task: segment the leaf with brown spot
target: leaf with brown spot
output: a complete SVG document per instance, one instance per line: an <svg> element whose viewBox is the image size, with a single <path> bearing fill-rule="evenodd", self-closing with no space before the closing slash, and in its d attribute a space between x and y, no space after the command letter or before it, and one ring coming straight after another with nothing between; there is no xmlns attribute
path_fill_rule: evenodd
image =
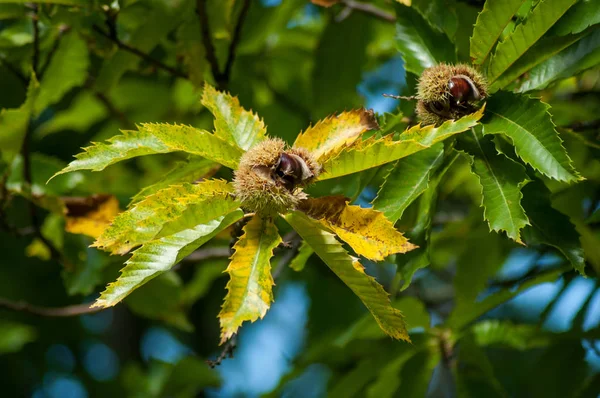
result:
<svg viewBox="0 0 600 398"><path fill-rule="evenodd" d="M343 148L353 143L366 131L379 129L376 119L372 110L358 109L336 115L330 116L318 122L313 126L310 127L298 136L293 146L305 148L310 151L319 162L323 162L334 156Z"/></svg>
<svg viewBox="0 0 600 398"><path fill-rule="evenodd" d="M271 272L270 260L273 255L273 249L280 244L282 240L272 219L262 218L256 215L246 225L243 229L244 233L234 246L235 252L226 271L231 276L227 286L227 294L219 316L221 327L221 344L230 338L238 329L244 321L254 322L259 318L263 318L273 301L272 287L274 282Z"/></svg>
<svg viewBox="0 0 600 398"><path fill-rule="evenodd" d="M348 205L348 199L342 196L329 196L315 199L310 198L301 202L297 208L311 217L318 220L325 226L335 233L343 240L351 246L356 253L374 261L381 261L391 254L407 252L417 247L408 241L380 211Z"/></svg>
<svg viewBox="0 0 600 398"><path fill-rule="evenodd" d="M115 196L106 194L99 194L86 197L67 197L61 198L67 210L65 230L70 233L87 235L96 238L100 236L114 218L120 212L119 203Z"/></svg>

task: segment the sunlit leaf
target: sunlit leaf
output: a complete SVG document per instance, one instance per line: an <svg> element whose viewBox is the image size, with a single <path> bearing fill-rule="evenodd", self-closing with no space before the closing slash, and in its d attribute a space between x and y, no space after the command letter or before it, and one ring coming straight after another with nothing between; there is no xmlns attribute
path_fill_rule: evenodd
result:
<svg viewBox="0 0 600 398"><path fill-rule="evenodd" d="M463 148L470 161L472 172L478 177L482 192L482 201L481 205L484 209L484 219L488 222L490 230L499 232L505 231L508 237L522 244L521 231L529 222L521 203L523 195L521 189L529 180L524 167L520 164L497 152L490 138L483 136L473 129L468 133L463 134L460 138L460 148Z"/></svg>
<svg viewBox="0 0 600 398"><path fill-rule="evenodd" d="M199 220L198 224L204 223L211 219L229 213L240 205L231 196L233 189L230 184L222 180L208 180L197 184L188 184L174 185L159 191L147 197L116 217L112 223L95 242L93 246L98 247L116 254L124 254L134 247L153 239L161 230L166 223L176 220L192 205L200 205L204 207L204 220Z"/></svg>
<svg viewBox="0 0 600 398"><path fill-rule="evenodd" d="M95 143L76 156L76 160L72 161L66 168L60 171L57 175L77 170L85 170L100 171L112 164L138 156L166 153L177 151L184 151L191 154L201 156L219 163L231 168L236 168L242 153L240 149L229 144L216 136L205 131L182 125L154 124L142 124L137 131L123 131L123 135L114 136L105 143Z"/></svg>
<svg viewBox="0 0 600 398"><path fill-rule="evenodd" d="M402 234L395 229L393 224L379 211L358 206L352 206L348 204L348 199L342 196L328 196L320 198L308 198L299 204L298 209L315 219L320 221L324 226L332 231L344 241L349 244L356 253L374 261L381 261L391 254L407 252L415 248Z"/></svg>
<svg viewBox="0 0 600 398"><path fill-rule="evenodd" d="M564 148L549 114L549 105L525 95L517 95L507 92L497 92L489 101L485 117L482 121L484 134L504 134L511 140L519 157L525 162L548 177L561 181L571 182L579 180L580 178Z"/></svg>
<svg viewBox="0 0 600 398"><path fill-rule="evenodd" d="M209 84L205 84L202 99L202 104L208 108L215 118L215 135L229 143L234 143L243 150L247 150L266 138L266 128L263 121L255 114L242 108L237 97L233 97L227 93L218 91Z"/></svg>
<svg viewBox="0 0 600 398"><path fill-rule="evenodd" d="M130 204L138 202L147 196L155 193L160 190L172 185L185 182L192 183L204 178L208 178L218 169L219 165L209 160L196 156L190 156L188 160L184 162L177 162L173 168L166 174L162 176L159 181L144 188L133 197Z"/></svg>
<svg viewBox="0 0 600 398"><path fill-rule="evenodd" d="M379 139L372 138L364 141L359 141L343 150L336 156L323 163L323 171L319 179L329 179L361 171L403 158L412 154L428 148L435 144L475 126L483 114L484 108L478 111L455 121L447 121L437 128L432 125L425 126L417 125L402 133L397 140L393 140L392 134Z"/></svg>
<svg viewBox="0 0 600 398"><path fill-rule="evenodd" d="M330 116L318 122L300 134L295 141L294 146L304 148L310 151L319 162L323 162L335 155L344 147L351 144L357 140L365 131L378 129L378 125L372 110L360 109Z"/></svg>
<svg viewBox="0 0 600 398"><path fill-rule="evenodd" d="M221 327L221 344L234 335L245 320L253 322L264 317L273 300L272 287L274 283L271 273L270 259L273 255L273 251L282 241L273 220L254 216L243 229L244 233L234 247L235 252L231 258L231 262L226 270L231 277L227 285L228 291L219 316Z"/></svg>
<svg viewBox="0 0 600 398"><path fill-rule="evenodd" d="M95 238L99 237L113 219L119 212L119 203L115 196L109 195L95 195L87 197L64 197L63 201L67 209L65 230L70 233L87 235Z"/></svg>
<svg viewBox="0 0 600 398"><path fill-rule="evenodd" d="M484 6L477 19L470 42L470 56L474 64L478 65L483 64L497 41L506 27L525 0L510 0L498 1L490 0L485 2Z"/></svg>
<svg viewBox="0 0 600 398"><path fill-rule="evenodd" d="M552 26L577 0L541 0L529 14L524 22L516 27L516 28L505 40L498 44L494 53L491 57L488 69L487 77L490 83L494 82L498 78L513 64L547 32Z"/></svg>
<svg viewBox="0 0 600 398"><path fill-rule="evenodd" d="M518 91L522 92L543 89L553 82L576 75L589 68L597 66L600 62L600 29L596 30L570 46L529 71L527 80L519 87Z"/></svg>
<svg viewBox="0 0 600 398"><path fill-rule="evenodd" d="M76 31L71 31L62 38L52 59L40 82L40 88L39 95L35 103L35 116L39 115L43 110L61 100L64 95L74 88L83 85L87 78L87 71L89 64L88 49L86 43L79 35Z"/></svg>
<svg viewBox="0 0 600 398"><path fill-rule="evenodd" d="M132 256L126 263L125 267L121 270L121 274L116 281L108 285L106 289L93 305L99 307L110 307L118 303L133 291L157 276L169 270L186 256L211 239L221 231L238 220L243 216L243 212L240 210L218 218L190 229L182 231L176 234L148 242L134 252Z"/></svg>
<svg viewBox="0 0 600 398"><path fill-rule="evenodd" d="M414 8L396 4L396 39L397 47L403 58L406 71L419 75L423 72L423 70L442 62L446 62L451 63L456 61L456 57L453 46L448 38L445 34L435 31Z"/></svg>
<svg viewBox="0 0 600 398"><path fill-rule="evenodd" d="M439 165L444 155L443 144L439 143L427 149L400 160L397 163L386 177L375 198L372 203L374 209L380 211L393 223L400 219L408 206L415 200L427 189L431 175Z"/></svg>
<svg viewBox="0 0 600 398"><path fill-rule="evenodd" d="M357 259L349 255L333 234L323 229L321 223L311 219L299 212L293 212L284 217L288 222L311 247L321 259L361 300L371 313L383 331L394 338L410 341L402 313L391 305L388 294L376 280L364 272L364 268Z"/></svg>

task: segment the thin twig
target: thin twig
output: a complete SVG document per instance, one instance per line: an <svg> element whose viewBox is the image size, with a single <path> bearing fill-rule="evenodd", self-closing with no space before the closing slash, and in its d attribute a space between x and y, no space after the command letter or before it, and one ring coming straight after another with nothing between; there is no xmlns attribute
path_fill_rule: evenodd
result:
<svg viewBox="0 0 600 398"><path fill-rule="evenodd" d="M202 39L205 50L207 60L209 64L218 89L222 90L225 88L222 79L222 75L220 72L218 61L215 48L212 42L207 10L206 0L196 0L196 12L199 18Z"/></svg>
<svg viewBox="0 0 600 398"><path fill-rule="evenodd" d="M137 56L160 69L164 70L174 76L182 78L187 80L187 76L186 74L151 57L147 54L123 42L119 39L111 36L111 34L105 32L101 28L94 24L92 27L94 31L115 43L119 48L129 52Z"/></svg>
<svg viewBox="0 0 600 398"><path fill-rule="evenodd" d="M228 51L228 56L224 71L221 77L226 87L229 82L232 68L236 55L236 50L238 45L240 41L242 28L247 15L248 11L250 7L250 0L244 0L241 11L236 24L231 42Z"/></svg>
<svg viewBox="0 0 600 398"><path fill-rule="evenodd" d="M207 248L197 250L186 257L183 261L188 262L197 262L202 261L206 259L213 258L225 257L229 257L231 253L229 247L213 247Z"/></svg>
<svg viewBox="0 0 600 398"><path fill-rule="evenodd" d="M66 26L68 27L63 27L59 28L59 32L58 37L54 41L53 46L47 56L43 66L42 67L39 72L38 80L41 80L47 69L59 46L61 39L64 34L70 30L70 27Z"/></svg>
<svg viewBox="0 0 600 398"><path fill-rule="evenodd" d="M234 356L233 354L237 345L237 336L235 333L225 344L221 352L218 357L214 360L207 360L206 363L212 368L213 368L221 364L224 359L228 358L233 358Z"/></svg>
<svg viewBox="0 0 600 398"><path fill-rule="evenodd" d="M33 52L32 65L34 73L37 75L39 63L40 49L39 44L40 40L39 35L39 14L38 16L39 5L33 3L33 15L32 19L33 25Z"/></svg>
<svg viewBox="0 0 600 398"><path fill-rule="evenodd" d="M62 307L44 307L32 305L23 301L16 302L4 298L0 298L0 308L14 311L30 313L30 314L47 317L68 317L94 313L104 310L104 308L96 307L90 307L90 304L81 304Z"/></svg>
<svg viewBox="0 0 600 398"><path fill-rule="evenodd" d="M391 23L395 23L396 19L395 16L371 4L365 3L360 2L352 0L344 0L340 2L348 9L354 10L373 16L383 21Z"/></svg>

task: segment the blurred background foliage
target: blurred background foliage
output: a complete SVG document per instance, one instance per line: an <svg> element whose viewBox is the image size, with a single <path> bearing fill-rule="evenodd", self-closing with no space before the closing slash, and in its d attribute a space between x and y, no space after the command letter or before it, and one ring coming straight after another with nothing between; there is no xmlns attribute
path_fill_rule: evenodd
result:
<svg viewBox="0 0 600 398"><path fill-rule="evenodd" d="M597 277L600 267L600 122L600 44L595 24L600 23L600 4L595 0L580 0L549 32L548 44L556 33L587 34L588 41L564 43L561 48L543 48L545 63L529 76L551 73L557 78L540 87L526 75L511 88L532 92L552 106L553 120L576 167L586 180L569 185L542 178L523 189L535 208L538 193L551 191L551 207L540 210L542 219L557 210L566 216L555 221L569 229L574 223L584 249L587 278L577 274L555 247L535 244L520 245L489 229L483 221L481 190L466 158L458 157L444 177L407 208L396 227L418 240L424 227L431 234L419 244L430 252L429 268L410 255L379 264L367 263L367 271L384 285L410 324L412 345L385 338L357 298L314 256L308 257L302 273L287 268L285 250L277 251L274 264L282 260L272 309L263 320L243 327L231 358L212 370L204 361L220 355L217 315L224 293L229 237L222 235L169 272L132 294L123 305L97 313L66 317L48 316L48 308L59 308L59 316L93 300L106 283L115 279L124 260L89 248L92 238L65 233L59 198L107 194L117 195L123 209L142 187L158 181L184 156L178 154L144 157L109 167L102 173L75 172L45 183L90 141L102 141L141 122L177 122L212 131L212 118L198 100L204 80L228 90L265 119L270 134L292 142L298 132L326 115L361 106L376 109L385 131L399 131L414 123L414 102L388 99L381 94L413 93L416 76L397 50L406 47L406 36L398 42L397 33L412 28L416 58L426 36L432 45L452 43L459 59L469 61L468 39L484 1L463 0L403 1L399 9L390 1L314 1L334 5L327 9L303 0L65 0L30 2L0 0L0 190L0 383L4 397L190 397L194 396L377 397L597 397L600 390L600 294ZM368 207L390 168L386 167L318 184L311 190L319 194L343 194ZM526 0L504 34L510 33L540 0ZM25 102L28 88L35 89L34 70L41 85L34 105ZM218 170L217 176L228 178L226 170ZM215 49L207 51L207 36Z"/></svg>

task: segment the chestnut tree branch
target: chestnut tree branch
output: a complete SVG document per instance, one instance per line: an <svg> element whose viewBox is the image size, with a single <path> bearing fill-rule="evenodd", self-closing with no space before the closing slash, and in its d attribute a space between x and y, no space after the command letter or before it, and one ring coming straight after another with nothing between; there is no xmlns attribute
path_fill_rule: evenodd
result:
<svg viewBox="0 0 600 398"><path fill-rule="evenodd" d="M46 317L69 317L95 313L104 310L104 308L94 307L95 308L90 307L90 304L82 304L59 307L44 307L32 305L23 301L12 301L4 298L0 298L0 308L15 311L28 313L34 315Z"/></svg>

